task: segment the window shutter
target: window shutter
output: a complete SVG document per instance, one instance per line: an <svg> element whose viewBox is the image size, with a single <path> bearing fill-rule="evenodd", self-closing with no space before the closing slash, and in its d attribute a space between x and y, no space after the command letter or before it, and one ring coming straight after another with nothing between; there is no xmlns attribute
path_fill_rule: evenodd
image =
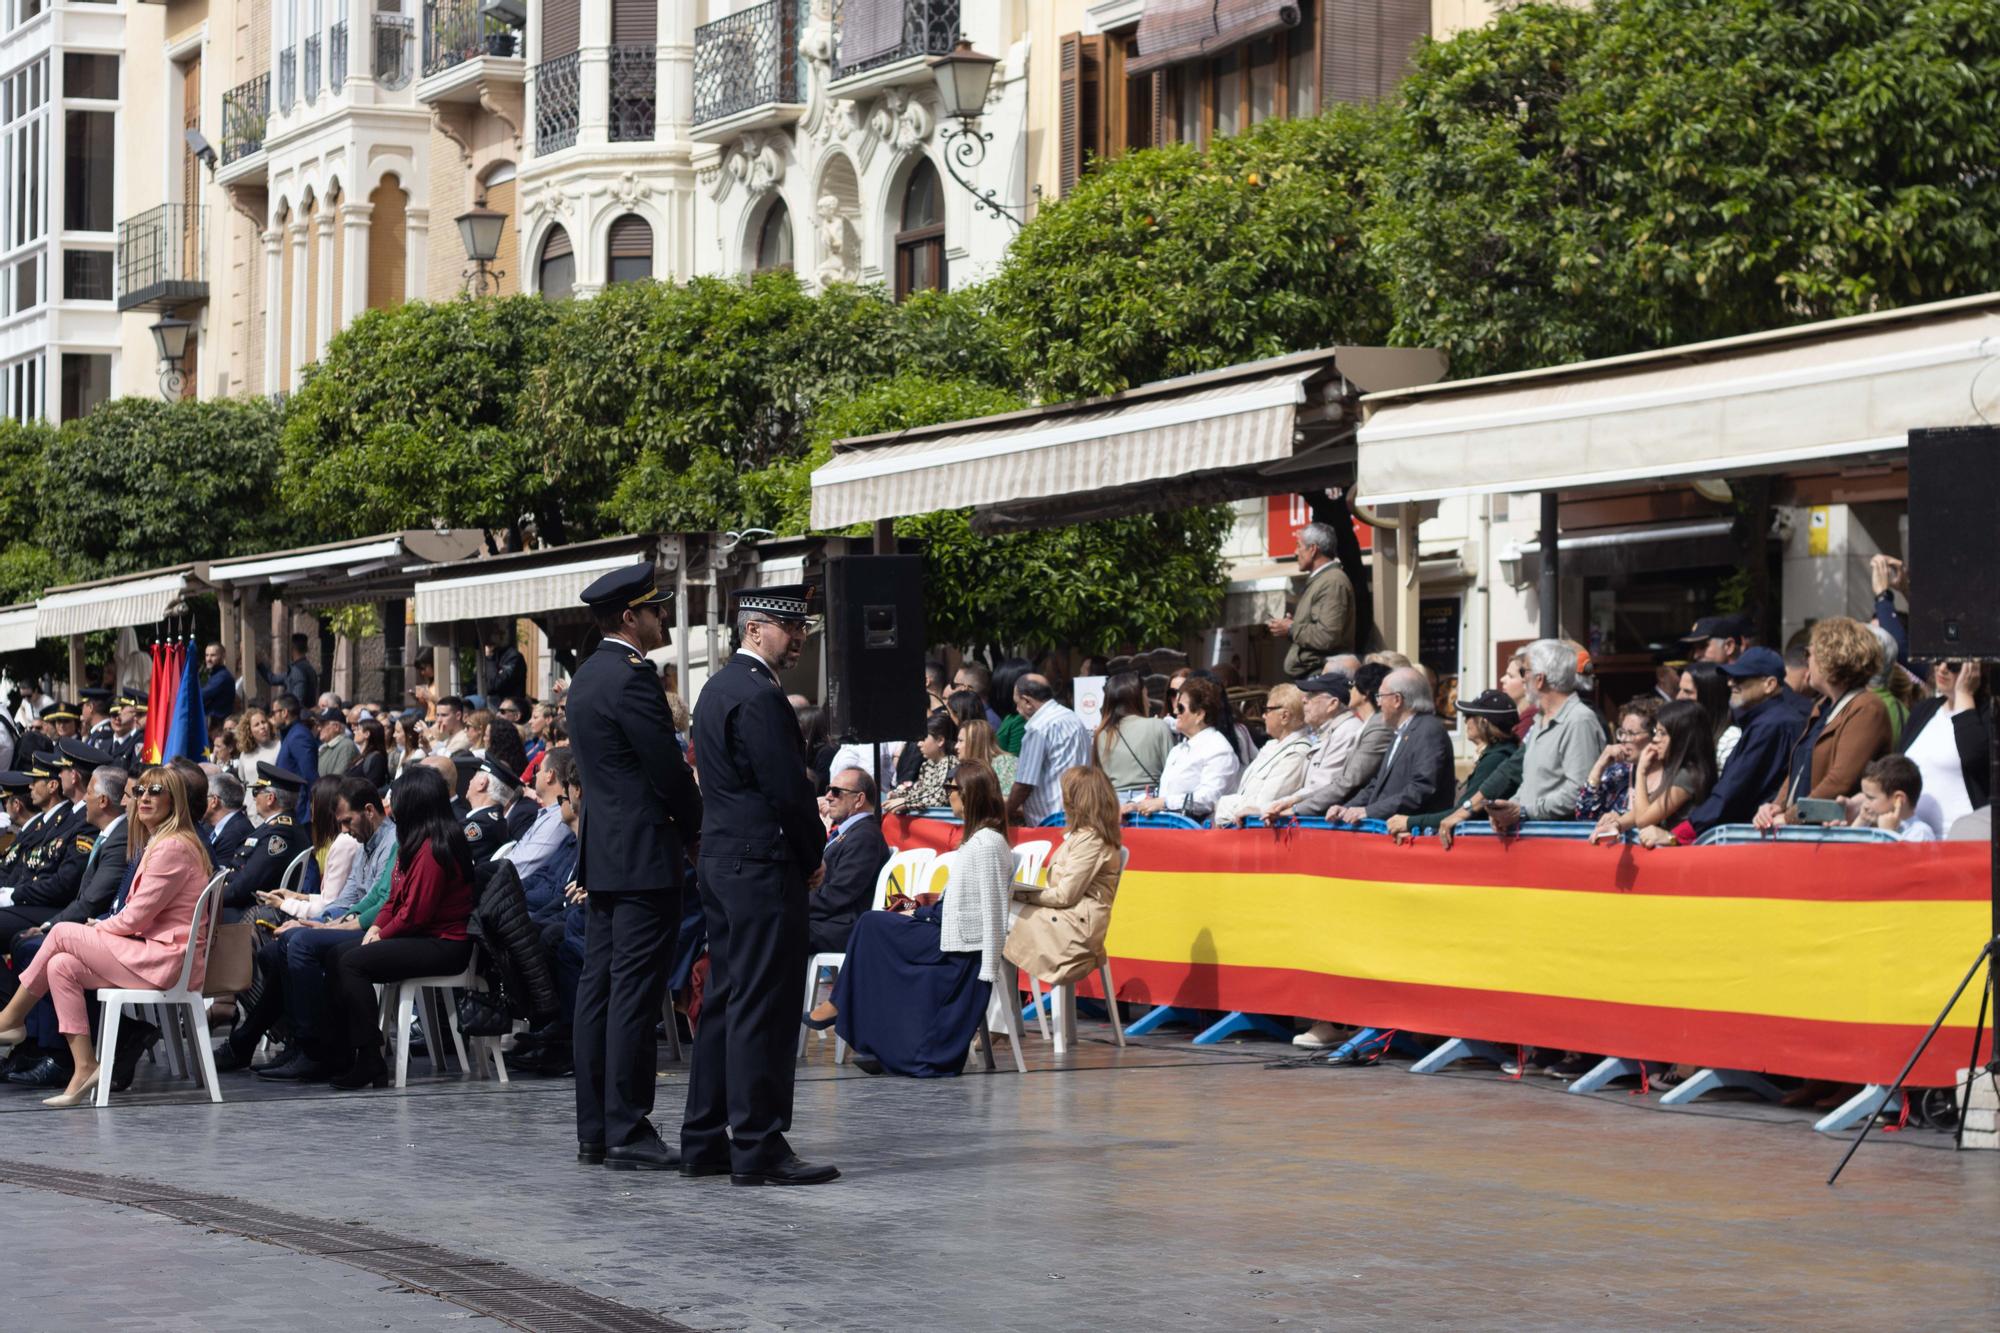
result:
<svg viewBox="0 0 2000 1333"><path fill-rule="evenodd" d="M571 255L573 251L572 243L565 229L560 225L556 225L549 231L544 240L541 251L541 261L546 261Z"/></svg>
<svg viewBox="0 0 2000 1333"><path fill-rule="evenodd" d="M1320 24L1322 108L1337 102L1374 102L1391 92L1406 72L1417 42L1430 33L1429 0L1325 0L1324 21Z"/></svg>
<svg viewBox="0 0 2000 1333"><path fill-rule="evenodd" d="M656 0L613 0L611 38L613 45L652 45L656 43L658 6Z"/></svg>
<svg viewBox="0 0 2000 1333"><path fill-rule="evenodd" d="M1082 35L1075 33L1060 36L1058 50L1058 196L1068 196L1080 177L1082 144L1081 100Z"/></svg>
<svg viewBox="0 0 2000 1333"><path fill-rule="evenodd" d="M538 63L575 53L579 45L579 22L580 0L546 0L541 23L541 48L535 56Z"/></svg>
<svg viewBox="0 0 2000 1333"><path fill-rule="evenodd" d="M1079 172L1088 169L1092 161L1102 159L1106 153L1106 126L1105 37L1101 35L1083 37L1080 45L1078 113L1080 132L1080 153Z"/></svg>
<svg viewBox="0 0 2000 1333"><path fill-rule="evenodd" d="M1168 142L1169 109L1167 102L1169 93L1167 72L1161 68L1151 74L1150 106L1151 114L1151 138L1148 146L1161 146Z"/></svg>
<svg viewBox="0 0 2000 1333"><path fill-rule="evenodd" d="M608 232L609 255L613 258L650 258L652 253L652 235L649 225L644 218L634 214L625 214L614 220Z"/></svg>

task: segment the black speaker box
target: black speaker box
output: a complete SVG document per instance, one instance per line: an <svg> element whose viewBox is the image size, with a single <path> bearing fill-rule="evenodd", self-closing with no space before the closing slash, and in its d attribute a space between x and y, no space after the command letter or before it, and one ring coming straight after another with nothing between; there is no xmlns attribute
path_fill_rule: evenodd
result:
<svg viewBox="0 0 2000 1333"><path fill-rule="evenodd" d="M1996 533L2000 533L2000 428L1982 426L1911 430L1908 449L1909 484L1910 654L1918 659L2000 659L2000 563L1994 555Z"/></svg>
<svg viewBox="0 0 2000 1333"><path fill-rule="evenodd" d="M923 557L915 555L855 555L832 558L825 565L827 656L826 699L834 737L874 743L907 740L921 731L927 703L922 676L926 638L922 598Z"/></svg>

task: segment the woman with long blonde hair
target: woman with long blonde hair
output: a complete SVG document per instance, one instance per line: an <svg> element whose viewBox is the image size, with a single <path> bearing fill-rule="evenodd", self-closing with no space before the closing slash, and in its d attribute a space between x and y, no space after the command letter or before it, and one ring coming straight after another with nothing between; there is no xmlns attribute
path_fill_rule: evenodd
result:
<svg viewBox="0 0 2000 1333"><path fill-rule="evenodd" d="M265 710L249 707L239 716L236 724L237 756L233 762L238 776L243 782L246 793L244 809L254 823L259 822L252 787L259 779L258 762L277 764L282 738Z"/></svg>
<svg viewBox="0 0 2000 1333"><path fill-rule="evenodd" d="M25 1015L44 994L52 996L60 1029L70 1049L75 1070L65 1091L43 1102L53 1107L79 1106L94 1093L102 1073L92 1044L85 992L105 988L163 989L178 981L198 900L210 874L210 860L189 801L186 779L172 767L149 767L138 777L136 809L127 828L128 857L139 866L124 904L107 917L87 923L66 922L55 925L20 980L20 988L0 1013L0 1044L11 1046L23 1041ZM198 952L189 984L198 989L205 974L206 942Z"/></svg>
<svg viewBox="0 0 2000 1333"><path fill-rule="evenodd" d="M1050 985L1069 982L1093 972L1104 959L1104 942L1122 867L1119 801L1110 779L1102 768L1077 766L1063 772L1060 782L1066 829L1063 841L1047 864L1047 888L1014 884L1012 895L1020 915L1005 940L1005 958Z"/></svg>

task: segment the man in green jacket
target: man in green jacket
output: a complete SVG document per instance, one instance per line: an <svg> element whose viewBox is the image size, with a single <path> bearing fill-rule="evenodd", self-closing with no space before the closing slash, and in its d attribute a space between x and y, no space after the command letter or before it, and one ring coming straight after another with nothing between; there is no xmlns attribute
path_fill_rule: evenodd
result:
<svg viewBox="0 0 2000 1333"><path fill-rule="evenodd" d="M1272 636L1291 640L1284 664L1284 672L1296 682L1319 673L1330 655L1353 652L1356 639L1356 604L1352 583L1337 561L1335 533L1326 524L1313 522L1299 530L1295 555L1300 569L1308 578L1292 616L1273 619L1266 624Z"/></svg>

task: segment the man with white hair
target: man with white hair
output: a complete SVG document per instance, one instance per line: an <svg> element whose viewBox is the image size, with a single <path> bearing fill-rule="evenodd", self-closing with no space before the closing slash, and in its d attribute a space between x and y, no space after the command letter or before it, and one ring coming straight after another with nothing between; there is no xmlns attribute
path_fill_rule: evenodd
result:
<svg viewBox="0 0 2000 1333"><path fill-rule="evenodd" d="M1432 693L1426 677L1413 667L1393 669L1377 689L1377 710L1393 736L1389 750L1373 779L1346 805L1327 811L1328 822L1351 823L1366 819L1385 820L1395 815L1425 814L1449 808L1454 794L1454 759L1448 730L1436 715Z"/></svg>
<svg viewBox="0 0 2000 1333"><path fill-rule="evenodd" d="M1330 654L1351 654L1356 642L1356 603L1352 584L1337 560L1337 536L1329 525L1315 521L1298 530L1296 554L1299 569L1308 577L1293 614L1266 622L1272 636L1291 640L1284 664L1285 675L1296 681L1318 674L1326 665Z"/></svg>
<svg viewBox="0 0 2000 1333"><path fill-rule="evenodd" d="M1576 799L1608 741L1602 721L1578 695L1578 661L1575 649L1561 640L1545 639L1532 642L1525 651L1524 675L1528 693L1536 702L1539 717L1529 732L1523 750L1523 776L1514 800L1491 802L1487 806L1494 828L1505 832L1523 820L1568 820L1576 818Z"/></svg>
<svg viewBox="0 0 2000 1333"><path fill-rule="evenodd" d="M518 795L521 780L507 765L489 755L482 759L467 788L466 800L470 809L463 830L470 846L475 864L487 861L509 840L506 835L505 812Z"/></svg>

